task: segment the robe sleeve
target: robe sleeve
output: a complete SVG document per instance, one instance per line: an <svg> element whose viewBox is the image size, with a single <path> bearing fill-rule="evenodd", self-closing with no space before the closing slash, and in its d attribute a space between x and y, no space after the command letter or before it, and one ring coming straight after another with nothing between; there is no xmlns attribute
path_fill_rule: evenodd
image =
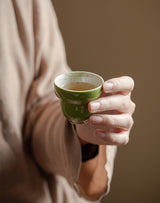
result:
<svg viewBox="0 0 160 203"><path fill-rule="evenodd" d="M71 185L76 187L75 184L79 177L82 163L81 148L77 134L74 131L70 123L66 120L61 111L60 103L59 99L55 96L53 84L56 76L62 73L70 71L67 65L64 46L60 31L59 30L56 16L50 1L36 0L38 1L33 1L33 13L35 46L35 65L34 63L35 73L34 80L30 88L27 101L25 128L25 140L30 143L33 155L35 160L38 164L46 173L59 175L65 177ZM116 147L108 146L106 148L106 164L104 164L104 168L108 177L107 182L107 190L100 198L108 191L112 175ZM82 191L79 195L85 196ZM79 188L76 190L80 192Z"/></svg>
<svg viewBox="0 0 160 203"><path fill-rule="evenodd" d="M71 183L75 182L79 173L81 161L81 153L80 144L78 138L74 133L71 125L64 117L61 111L60 102L56 97L54 91L54 80L56 76L70 70L67 65L64 47L60 32L59 30L56 16L50 1L36 0L33 3L33 26L35 54L34 68L35 73L33 81L28 95L26 112L25 127L25 141L30 143L33 155L35 160L44 171L50 174L55 174L63 176Z"/></svg>

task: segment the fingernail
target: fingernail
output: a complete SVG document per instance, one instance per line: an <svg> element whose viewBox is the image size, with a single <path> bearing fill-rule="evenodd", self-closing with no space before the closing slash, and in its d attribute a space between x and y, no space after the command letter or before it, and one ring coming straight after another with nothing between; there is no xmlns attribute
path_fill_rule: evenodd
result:
<svg viewBox="0 0 160 203"><path fill-rule="evenodd" d="M100 116L91 116L90 119L91 123L94 124L98 124L102 122L103 120L104 119Z"/></svg>
<svg viewBox="0 0 160 203"><path fill-rule="evenodd" d="M112 82L108 82L104 84L104 91L107 92L112 90L114 85L113 84Z"/></svg>
<svg viewBox="0 0 160 203"><path fill-rule="evenodd" d="M103 139L106 135L105 132L101 131L96 131L96 137Z"/></svg>
<svg viewBox="0 0 160 203"><path fill-rule="evenodd" d="M89 105L91 105L91 112L93 112L99 109L100 105L100 103L98 102L93 102Z"/></svg>

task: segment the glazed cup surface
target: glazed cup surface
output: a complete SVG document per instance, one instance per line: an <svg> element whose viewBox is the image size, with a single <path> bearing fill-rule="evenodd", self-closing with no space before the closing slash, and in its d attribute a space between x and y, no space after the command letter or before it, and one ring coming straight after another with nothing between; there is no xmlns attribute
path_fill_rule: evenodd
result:
<svg viewBox="0 0 160 203"><path fill-rule="evenodd" d="M94 73L82 71L73 71L71 72L65 73L60 75L56 77L54 84L55 89L56 93L61 100L61 107L64 115L71 123L76 124L82 124L87 123L88 119L88 118L91 114L88 110L88 103L96 99L100 96L102 90L102 86L104 81L102 77ZM82 83L87 83L91 84L95 86L93 89L85 90L71 90L66 88L67 85L71 83L77 83L75 82Z"/></svg>

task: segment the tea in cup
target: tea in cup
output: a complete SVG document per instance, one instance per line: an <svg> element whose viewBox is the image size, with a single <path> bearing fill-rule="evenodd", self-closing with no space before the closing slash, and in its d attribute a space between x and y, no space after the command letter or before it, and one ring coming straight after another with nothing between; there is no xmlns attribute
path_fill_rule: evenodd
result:
<svg viewBox="0 0 160 203"><path fill-rule="evenodd" d="M102 87L104 81L102 77L94 73L82 71L73 71L71 72L65 73L60 75L56 77L54 84L56 93L59 97L61 100L61 107L64 115L71 123L76 124L82 124L87 123L88 119L91 114L88 110L88 103L96 99L101 95Z"/></svg>

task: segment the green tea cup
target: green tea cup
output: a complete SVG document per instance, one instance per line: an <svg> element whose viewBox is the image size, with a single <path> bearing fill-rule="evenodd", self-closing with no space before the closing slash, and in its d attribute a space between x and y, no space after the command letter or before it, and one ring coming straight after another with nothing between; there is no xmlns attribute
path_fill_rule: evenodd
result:
<svg viewBox="0 0 160 203"><path fill-rule="evenodd" d="M88 119L91 114L88 110L88 103L96 99L100 96L102 89L102 85L104 81L102 77L94 73L82 71L74 71L66 73L57 76L54 82L54 85L56 93L61 100L61 107L64 115L71 123L76 124L83 124L87 123Z"/></svg>

